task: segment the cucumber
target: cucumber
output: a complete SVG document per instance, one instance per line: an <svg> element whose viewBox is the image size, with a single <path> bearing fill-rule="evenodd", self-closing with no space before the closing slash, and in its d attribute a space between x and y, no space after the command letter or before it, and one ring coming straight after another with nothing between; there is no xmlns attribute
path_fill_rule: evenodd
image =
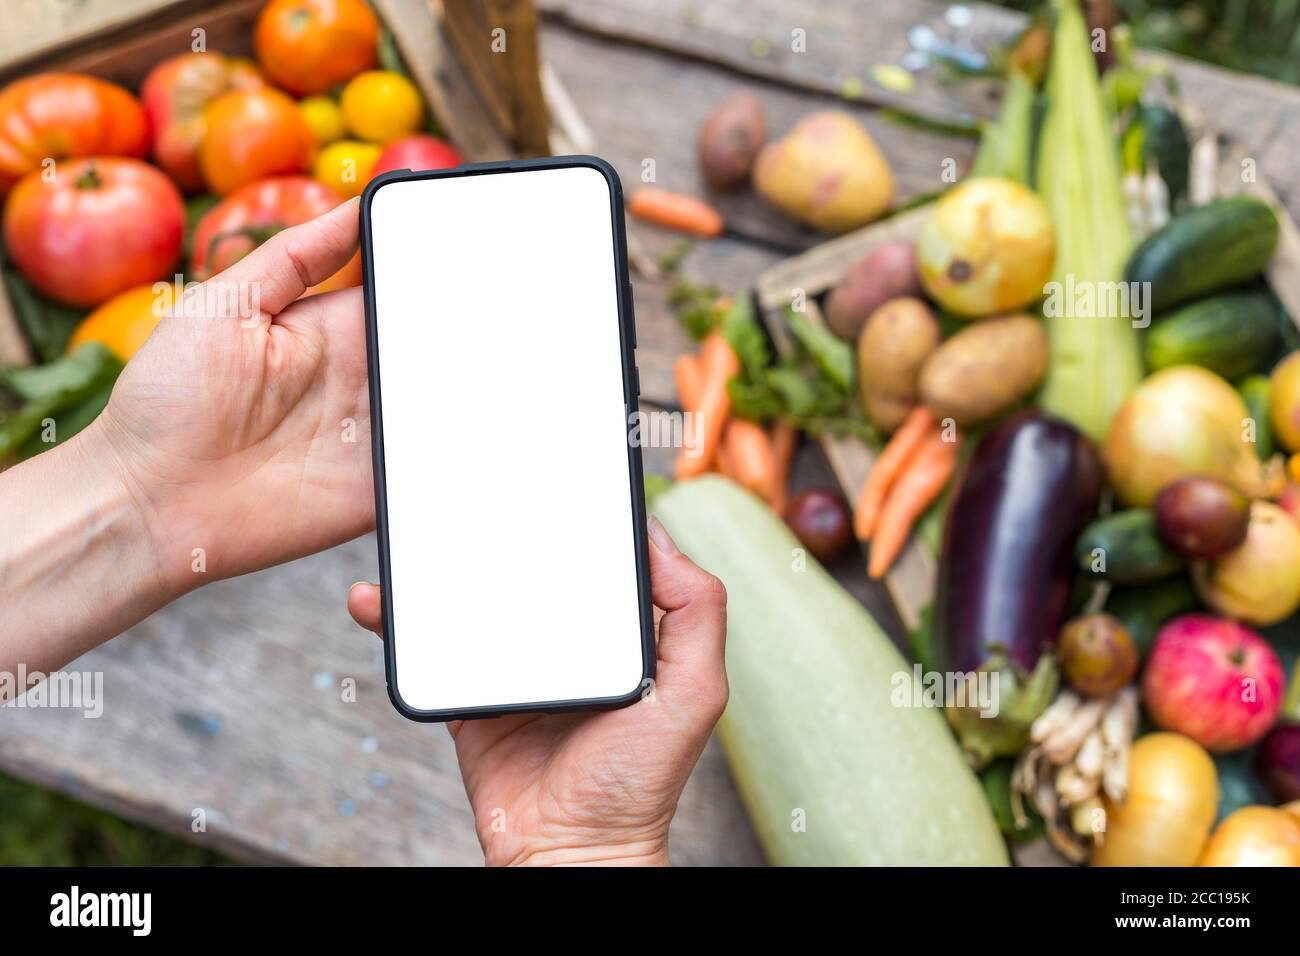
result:
<svg viewBox="0 0 1300 956"><path fill-rule="evenodd" d="M1171 576L1186 568L1187 559L1167 545L1158 535L1154 511L1144 508L1134 508L1097 519L1086 527L1076 540L1075 553L1077 565L1082 571L1118 584L1135 584L1148 582Z"/></svg>
<svg viewBox="0 0 1300 956"><path fill-rule="evenodd" d="M1207 368L1225 378L1235 380L1260 368L1271 355L1276 339L1276 310L1272 297L1265 291L1237 291L1224 293L1191 303L1166 314L1147 333L1145 345L1145 359L1149 369L1155 371L1174 365L1191 364Z"/></svg>
<svg viewBox="0 0 1300 956"><path fill-rule="evenodd" d="M731 699L717 730L737 785L768 860L776 865L1007 865L1007 851L978 780L963 758L939 709L894 704L900 682L911 688L912 669L868 612L811 558L803 559L801 546L783 522L757 499L723 477L705 476L676 484L657 498L653 508L684 553L721 578L729 592L727 671Z"/></svg>
<svg viewBox="0 0 1300 956"><path fill-rule="evenodd" d="M1142 152L1145 166L1154 161L1159 175L1164 181L1168 189L1171 204L1176 204L1187 192L1190 167L1190 146L1186 131L1177 113L1161 105L1143 105L1140 109L1136 122L1140 123L1142 134Z"/></svg>
<svg viewBox="0 0 1300 956"><path fill-rule="evenodd" d="M1170 618L1197 608L1201 604L1187 576L1180 575L1161 582L1135 587L1118 587L1112 590L1106 602L1105 610L1120 621L1130 633L1142 657L1146 656L1160 627Z"/></svg>
<svg viewBox="0 0 1300 956"><path fill-rule="evenodd" d="M1266 461L1271 459L1276 449L1272 431L1270 405L1271 384L1269 376L1258 374L1250 376L1238 384L1238 390L1246 404L1251 418L1255 423L1255 450L1259 460Z"/></svg>
<svg viewBox="0 0 1300 956"><path fill-rule="evenodd" d="M1232 197L1211 202L1182 213L1145 239L1131 255L1125 273L1125 280L1131 283L1150 283L1149 308L1155 313L1246 281L1260 274L1276 249L1280 231L1277 216L1266 202L1250 197Z"/></svg>

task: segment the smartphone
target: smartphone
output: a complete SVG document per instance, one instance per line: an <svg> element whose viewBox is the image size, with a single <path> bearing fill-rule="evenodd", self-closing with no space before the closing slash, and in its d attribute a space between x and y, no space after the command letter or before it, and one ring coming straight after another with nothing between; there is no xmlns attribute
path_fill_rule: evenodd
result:
<svg viewBox="0 0 1300 956"><path fill-rule="evenodd" d="M638 414L634 324L620 183L612 167L594 156L569 156L383 174L368 185L361 200L361 228L378 544L387 686L393 705L408 719L431 721L615 707L635 702L653 682L655 660L640 449L634 427Z"/></svg>

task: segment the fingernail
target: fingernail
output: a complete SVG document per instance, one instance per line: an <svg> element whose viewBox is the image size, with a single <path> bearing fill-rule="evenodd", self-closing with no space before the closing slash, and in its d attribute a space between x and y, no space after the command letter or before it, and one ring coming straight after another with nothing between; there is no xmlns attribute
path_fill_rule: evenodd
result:
<svg viewBox="0 0 1300 956"><path fill-rule="evenodd" d="M656 548L662 555L669 556L678 554L679 550L663 525L655 516L649 516L647 524L650 537Z"/></svg>

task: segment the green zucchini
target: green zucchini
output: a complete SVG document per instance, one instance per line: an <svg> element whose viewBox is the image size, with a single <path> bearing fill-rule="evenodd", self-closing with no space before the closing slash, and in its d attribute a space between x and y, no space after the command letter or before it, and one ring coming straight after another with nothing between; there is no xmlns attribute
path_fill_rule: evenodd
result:
<svg viewBox="0 0 1300 956"><path fill-rule="evenodd" d="M895 706L900 684L910 689L913 670L865 609L804 552L785 524L756 498L725 479L707 476L676 484L657 498L653 507L683 552L722 579L729 593L727 666L731 700L717 729L736 782L769 862L779 865L1006 865L1006 848L977 778L967 765L939 710L922 706Z"/></svg>
<svg viewBox="0 0 1300 956"><path fill-rule="evenodd" d="M1083 530L1076 542L1075 555L1079 570L1118 584L1133 584L1149 582L1170 576L1186 568L1187 558L1170 548L1158 535L1154 511L1143 508L1135 508L1096 519Z"/></svg>
<svg viewBox="0 0 1300 956"><path fill-rule="evenodd" d="M1276 449L1272 431L1270 405L1271 384L1268 375L1256 374L1248 377L1238 384L1238 390L1246 404L1251 418L1255 424L1255 450L1259 460L1266 461L1271 459Z"/></svg>
<svg viewBox="0 0 1300 956"><path fill-rule="evenodd" d="M1181 307L1161 318L1147 333L1145 345L1145 359L1149 369L1155 371L1174 365L1191 364L1207 368L1228 379L1235 380L1259 369L1271 355L1276 339L1276 310L1272 297L1264 291L1236 291L1219 294Z"/></svg>
<svg viewBox="0 0 1300 956"><path fill-rule="evenodd" d="M1145 239L1131 255L1124 277L1130 283L1150 283L1149 309L1157 313L1177 305L1244 282L1259 275L1269 261L1278 242L1280 230L1277 216L1266 202L1251 197L1233 197L1214 201L1182 213Z"/></svg>
<svg viewBox="0 0 1300 956"><path fill-rule="evenodd" d="M1140 586L1114 588L1105 602L1105 610L1120 621L1130 633L1142 657L1146 656L1160 627L1170 618L1197 608L1200 603L1187 575L1180 575L1157 583Z"/></svg>

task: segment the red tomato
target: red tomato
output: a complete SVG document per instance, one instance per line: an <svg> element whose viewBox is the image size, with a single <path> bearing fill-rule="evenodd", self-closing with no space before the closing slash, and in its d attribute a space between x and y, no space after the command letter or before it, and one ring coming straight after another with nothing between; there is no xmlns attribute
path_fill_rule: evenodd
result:
<svg viewBox="0 0 1300 956"><path fill-rule="evenodd" d="M163 61L150 70L141 88L141 98L152 127L154 160L188 193L202 192L204 184L198 161L198 152L207 128L206 107L215 98L228 91L259 88L265 84L261 75L250 61L207 52L186 52Z"/></svg>
<svg viewBox="0 0 1300 956"><path fill-rule="evenodd" d="M338 206L345 199L323 183L305 176L287 176L270 178L245 185L217 204L201 218L195 231L191 259L193 278L202 281L226 269L279 231L315 218ZM359 252L335 275L308 290L307 295L358 285L362 280Z"/></svg>
<svg viewBox="0 0 1300 956"><path fill-rule="evenodd" d="M254 41L257 58L264 72L278 85L298 96L327 92L355 75L376 65L379 21L363 0L271 0L260 14L256 25Z"/></svg>
<svg viewBox="0 0 1300 956"><path fill-rule="evenodd" d="M206 131L199 150L199 163L204 179L213 192L225 196L243 185L270 176L307 172L315 149L314 135L294 101L284 93L269 87L228 92L215 99L206 111Z"/></svg>
<svg viewBox="0 0 1300 956"><path fill-rule="evenodd" d="M386 146L376 163L371 174L372 179L382 173L400 169L410 169L414 171L448 168L459 165L462 161L461 156L451 144L444 140L428 134L416 134L393 141Z"/></svg>
<svg viewBox="0 0 1300 956"><path fill-rule="evenodd" d="M124 289L166 276L175 265L181 250L185 217L183 201L174 184L157 168L137 159L100 157L59 161L49 182L41 171L28 174L13 189L4 208L4 240L14 263L35 288L59 302L81 307L96 306Z"/></svg>
<svg viewBox="0 0 1300 956"><path fill-rule="evenodd" d="M38 169L45 160L90 156L117 156L144 157L148 147L148 120L138 100L120 86L89 76L61 73L45 73L19 79L0 90L0 197L4 196L23 175Z"/></svg>

